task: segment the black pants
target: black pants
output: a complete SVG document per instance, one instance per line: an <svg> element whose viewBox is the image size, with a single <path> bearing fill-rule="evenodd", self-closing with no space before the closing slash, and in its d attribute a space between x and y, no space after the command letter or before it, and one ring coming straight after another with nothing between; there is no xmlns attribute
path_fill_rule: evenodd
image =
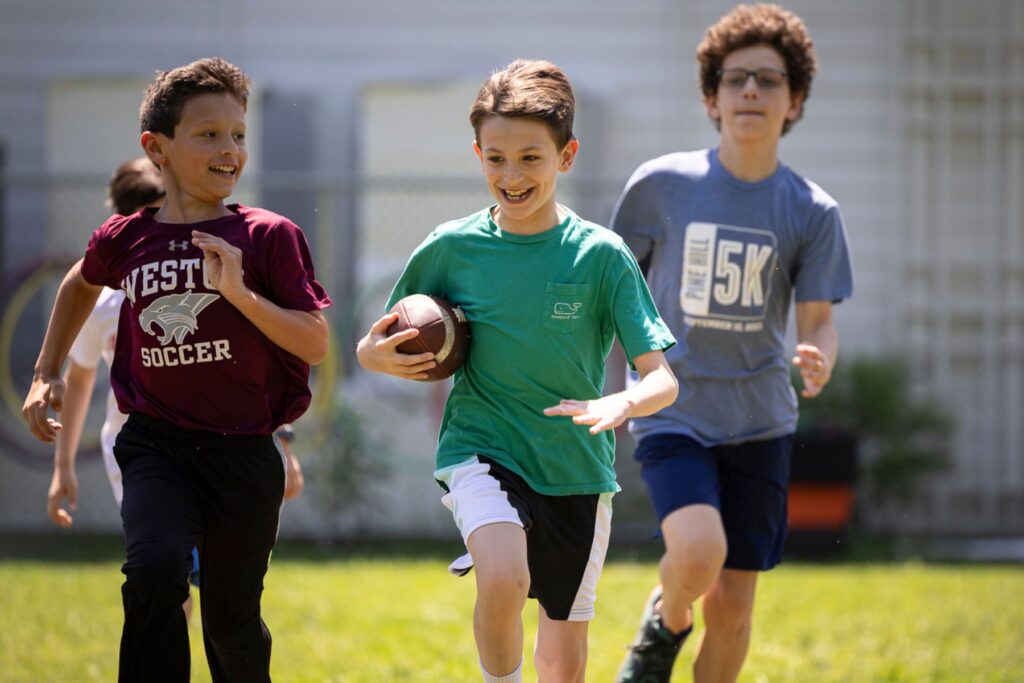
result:
<svg viewBox="0 0 1024 683"><path fill-rule="evenodd" d="M124 495L121 512L126 542L125 581L122 590L125 619L119 659L119 683L188 682L190 674L188 631L182 606L188 595L187 577L191 567L191 548L199 547L202 620L205 650L214 682L269 683L271 636L259 613L264 577L276 538L285 479L284 463L272 436L234 436L184 430L164 421L133 413L117 438L114 451L122 472Z"/></svg>

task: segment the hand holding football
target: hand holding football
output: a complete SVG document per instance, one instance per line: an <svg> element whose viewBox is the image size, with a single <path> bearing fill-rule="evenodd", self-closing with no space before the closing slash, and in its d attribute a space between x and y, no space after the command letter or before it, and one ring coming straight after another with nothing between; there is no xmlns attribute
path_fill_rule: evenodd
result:
<svg viewBox="0 0 1024 683"><path fill-rule="evenodd" d="M413 328L419 329L419 335L400 344L396 349L402 353L415 354L430 352L435 354L436 367L426 371L428 375L427 381L441 380L452 375L464 363L469 347L469 325L463 310L439 297L417 294L403 297L389 311L398 315L398 319L387 328L388 336Z"/></svg>

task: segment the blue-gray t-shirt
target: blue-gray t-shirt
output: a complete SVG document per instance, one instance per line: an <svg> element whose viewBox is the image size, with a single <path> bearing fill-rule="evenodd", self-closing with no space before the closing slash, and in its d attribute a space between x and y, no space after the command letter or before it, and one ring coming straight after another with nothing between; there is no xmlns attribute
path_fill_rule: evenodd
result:
<svg viewBox="0 0 1024 683"><path fill-rule="evenodd" d="M631 430L638 439L656 433L684 434L708 446L776 438L796 429L797 401L789 376L790 358L784 343L790 300L839 302L852 294L853 280L846 234L837 202L819 187L781 164L770 177L754 183L738 180L720 165L716 149L666 155L642 164L629 180L614 212L611 227L623 237L641 263L647 265L647 279L658 310L679 343L665 354L681 385L676 403L656 414L632 421Z"/></svg>

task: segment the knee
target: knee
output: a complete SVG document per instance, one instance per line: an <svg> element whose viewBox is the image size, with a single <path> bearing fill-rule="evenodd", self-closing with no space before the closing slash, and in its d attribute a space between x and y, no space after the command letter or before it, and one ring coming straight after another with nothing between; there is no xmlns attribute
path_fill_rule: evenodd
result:
<svg viewBox="0 0 1024 683"><path fill-rule="evenodd" d="M684 586L700 593L706 591L718 577L724 565L726 550L724 539L707 538L675 544L667 550L661 562L661 573L664 582Z"/></svg>
<svg viewBox="0 0 1024 683"><path fill-rule="evenodd" d="M168 542L163 539L157 539L131 543L126 550L126 560L122 569L123 573L130 578L133 574L149 576L169 575L186 581L192 567L191 545Z"/></svg>
<svg viewBox="0 0 1024 683"><path fill-rule="evenodd" d="M177 572L164 569L130 567L126 566L123 570L126 579L122 587L122 599L126 609L140 608L144 607L148 610L159 610L166 607L180 607L188 597L187 581L184 576L179 576Z"/></svg>
<svg viewBox="0 0 1024 683"><path fill-rule="evenodd" d="M573 683L577 681L582 681L585 670L587 654L585 646L584 647L555 649L551 648L538 648L534 654L534 661L540 683Z"/></svg>
<svg viewBox="0 0 1024 683"><path fill-rule="evenodd" d="M529 590L530 582L529 569L525 566L512 563L505 565L495 565L476 568L476 579L478 595L490 601L497 600L505 602L525 602Z"/></svg>

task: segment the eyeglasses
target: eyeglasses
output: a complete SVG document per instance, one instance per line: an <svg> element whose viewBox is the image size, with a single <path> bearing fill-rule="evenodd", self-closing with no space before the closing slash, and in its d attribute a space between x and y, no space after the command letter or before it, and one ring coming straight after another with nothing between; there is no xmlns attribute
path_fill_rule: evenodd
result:
<svg viewBox="0 0 1024 683"><path fill-rule="evenodd" d="M721 84L730 89L741 89L745 87L749 78L754 77L756 84L763 89L776 89L782 87L787 81L787 74L786 70L765 67L754 70L749 70L741 68L732 68L717 71Z"/></svg>

